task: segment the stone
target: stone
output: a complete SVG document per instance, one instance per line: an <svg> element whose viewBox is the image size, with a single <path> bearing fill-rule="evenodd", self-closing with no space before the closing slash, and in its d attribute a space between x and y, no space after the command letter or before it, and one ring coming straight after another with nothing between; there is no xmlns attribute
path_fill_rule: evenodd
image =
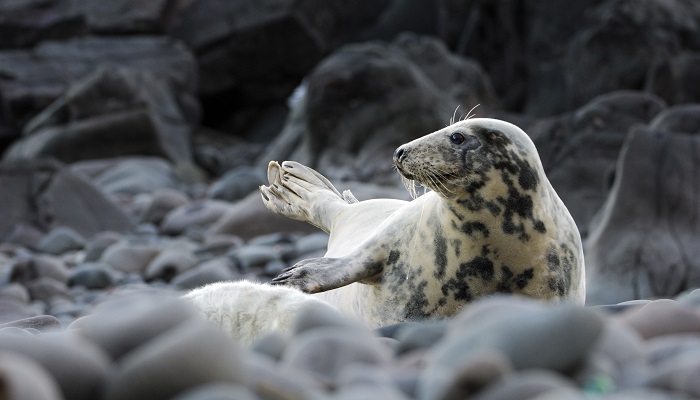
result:
<svg viewBox="0 0 700 400"><path fill-rule="evenodd" d="M316 252L320 250L325 253L327 247L329 236L326 232L316 232L299 238L294 245L296 253L300 256L311 253Z"/></svg>
<svg viewBox="0 0 700 400"><path fill-rule="evenodd" d="M492 384L495 386L508 377L512 370L510 363L504 356L498 353L486 350L482 352L476 352L468 359L454 366L454 370L448 371L444 370L437 373L427 373L422 376L419 388L420 398L427 400L455 400L473 397Z"/></svg>
<svg viewBox="0 0 700 400"><path fill-rule="evenodd" d="M266 183L264 169L249 167L238 167L227 172L223 176L212 183L207 191L207 195L211 198L233 202L241 199L253 192L257 192L259 186Z"/></svg>
<svg viewBox="0 0 700 400"><path fill-rule="evenodd" d="M178 191L170 189L158 189L153 192L149 202L145 206L140 218L141 218L141 222L151 223L156 225L160 225L167 214L171 211L178 207L183 206L189 202L188 197Z"/></svg>
<svg viewBox="0 0 700 400"><path fill-rule="evenodd" d="M109 400L144 398L156 400L167 400L184 391L204 384L224 382L239 384L244 383L244 353L224 332L207 324L204 320L194 320L189 323L179 325L137 348L123 357L120 361L111 380L106 384L104 399Z"/></svg>
<svg viewBox="0 0 700 400"><path fill-rule="evenodd" d="M700 352L700 338L691 333L689 334L681 334L658 336L651 339L647 342L646 351L646 358L651 365L656 366L674 362L677 357L684 357L691 354Z"/></svg>
<svg viewBox="0 0 700 400"><path fill-rule="evenodd" d="M116 270L125 273L136 273L140 274L144 272L148 264L160 253L161 249L155 245L131 243L127 240L123 240L114 244L106 249L99 260L109 265Z"/></svg>
<svg viewBox="0 0 700 400"><path fill-rule="evenodd" d="M429 322L417 324L412 324L402 327L394 336L399 342L396 354L400 355L418 349L422 349L429 348L442 339L446 332L448 327L447 323L443 321Z"/></svg>
<svg viewBox="0 0 700 400"><path fill-rule="evenodd" d="M85 244L85 240L81 235L71 228L65 227L56 227L44 236L38 245L37 249L42 252L55 255L59 255L70 251L81 250Z"/></svg>
<svg viewBox="0 0 700 400"><path fill-rule="evenodd" d="M258 400L258 397L254 395L251 391L242 385L219 383L212 383L198 386L186 391L171 398L173 400Z"/></svg>
<svg viewBox="0 0 700 400"><path fill-rule="evenodd" d="M87 241L84 251L84 262L91 262L98 261L101 257L104 251L112 245L117 243L122 239L122 235L115 232L107 231L98 233L89 239Z"/></svg>
<svg viewBox="0 0 700 400"><path fill-rule="evenodd" d="M169 331L182 324L186 326L188 321L199 318L198 311L188 304L170 294L136 291L138 292L124 292L97 306L92 314L79 319L69 326L69 330L76 330L78 334L96 343L102 348L115 360L119 360L141 345ZM193 327L198 324L193 322Z"/></svg>
<svg viewBox="0 0 700 400"><path fill-rule="evenodd" d="M40 277L25 284L30 294L31 300L39 300L49 305L55 298L69 298L69 292L66 283L49 277Z"/></svg>
<svg viewBox="0 0 700 400"><path fill-rule="evenodd" d="M84 16L78 11L66 6L66 1L51 1L34 0L18 2L6 2L0 3L0 14L2 18L0 22L0 29L3 33L0 39L0 49L30 47L44 40L56 40L67 39L71 37L84 34L87 28Z"/></svg>
<svg viewBox="0 0 700 400"><path fill-rule="evenodd" d="M164 32L167 21L167 16L174 11L175 5L166 0L148 0L144 1L126 0L115 1L108 4L97 4L88 0L79 0L71 2L71 8L80 12L83 16L91 32L109 35L143 34L148 33L155 34Z"/></svg>
<svg viewBox="0 0 700 400"><path fill-rule="evenodd" d="M29 303L30 299L29 293L25 286L19 283L7 283L0 286L0 299L4 299L3 298L17 301L23 303Z"/></svg>
<svg viewBox="0 0 700 400"><path fill-rule="evenodd" d="M694 245L695 239L700 232L700 226L689 214L690 210L698 210L700 206L696 199L700 196L700 188L686 183L686 177L694 176L696 168L695 152L699 151L697 140L691 135L652 131L648 127L639 126L631 129L620 154L614 182L609 195L599 212L596 222L592 227L585 246L586 257L587 303L591 305L614 303L627 300L664 297L672 297L688 289L700 286L700 250ZM653 197L650 193L660 194Z"/></svg>
<svg viewBox="0 0 700 400"><path fill-rule="evenodd" d="M170 282L175 287L182 290L190 290L212 283L240 279L240 275L233 271L233 266L229 258L225 257L220 257L208 260L174 277Z"/></svg>
<svg viewBox="0 0 700 400"><path fill-rule="evenodd" d="M389 362L389 354L369 332L343 329L336 327L324 327L307 331L291 340L286 348L281 361L281 368L285 371L303 371L321 384L336 388L341 371L350 364L385 365Z"/></svg>
<svg viewBox="0 0 700 400"><path fill-rule="evenodd" d="M40 278L49 278L62 283L67 283L69 275L69 270L61 260L53 256L43 255L38 255L34 256L31 255L27 256L22 256L14 258L10 264L6 266L8 277L10 282L15 282L25 284Z"/></svg>
<svg viewBox="0 0 700 400"><path fill-rule="evenodd" d="M478 324L470 323L477 313L468 307L463 314L471 314L472 318L457 318L444 339L433 347L431 360L424 371L419 393L439 393L440 382L433 377L449 376L449 372L468 360L476 353L484 351L500 352L510 363L515 370L541 368L564 373L582 365L588 353L600 339L604 324L603 318L595 311L572 305L542 305L533 302L533 305L503 313L484 313L485 306L480 307L485 318L481 318ZM521 300L503 298L482 302L491 306L507 303L516 304Z"/></svg>
<svg viewBox="0 0 700 400"><path fill-rule="evenodd" d="M254 353L248 353L246 358L245 373L246 375L245 380L246 386L252 390L261 399L275 399L281 396L287 396L294 399L310 399L321 398L321 387L315 382L301 371L297 370L283 370L275 363L268 358Z"/></svg>
<svg viewBox="0 0 700 400"><path fill-rule="evenodd" d="M20 301L10 298L0 298L0 323L10 323L14 321L38 316L42 314L41 311L24 301Z"/></svg>
<svg viewBox="0 0 700 400"><path fill-rule="evenodd" d="M364 335L366 330L363 326L328 307L322 306L311 301L308 305L300 309L293 322L292 327L290 332L293 337L321 328L341 328L347 331L357 331Z"/></svg>
<svg viewBox="0 0 700 400"><path fill-rule="evenodd" d="M318 231L318 229L305 222L297 221L284 217L278 215L268 210L263 204L259 193L252 193L243 199L230 206L211 227L209 233L215 235L226 234L230 234L238 236L244 240L248 240L252 238L266 234L282 232L287 233L299 232L308 233Z"/></svg>
<svg viewBox="0 0 700 400"><path fill-rule="evenodd" d="M195 61L188 49L182 43L163 36L139 36L125 37L88 35L61 41L45 41L26 51L0 52L0 77L0 93L2 114L12 130L18 133L27 121L60 97L70 85L94 72L98 65L107 64L139 70L142 75L151 74L159 79L143 85L153 87L165 82L164 91L167 87L174 92L175 100L186 120L194 122L198 119L198 105L193 96L197 77ZM86 106L101 107L106 102L94 102ZM147 115L135 113L136 120L143 121ZM171 106L173 101L168 101L164 106Z"/></svg>
<svg viewBox="0 0 700 400"><path fill-rule="evenodd" d="M647 124L664 109L665 105L661 99L649 94L627 91L616 91L595 98L583 106L566 114L519 125L522 129L530 135L537 148L547 176L555 190L567 207L584 237L588 235L592 220L608 196L612 176L617 164L618 157L627 137L628 131L637 124Z"/></svg>
<svg viewBox="0 0 700 400"><path fill-rule="evenodd" d="M690 307L682 305L675 301L666 299L660 299L652 302L638 309L631 311L620 316L620 320L635 329L643 338L648 339L655 337L664 335L688 333L696 333L700 332L700 315Z"/></svg>
<svg viewBox="0 0 700 400"><path fill-rule="evenodd" d="M51 315L39 315L41 316L30 317L0 324L0 329L8 327L13 327L23 329L29 329L27 328L35 329L41 332L56 330L61 329L61 323L57 318Z"/></svg>
<svg viewBox="0 0 700 400"><path fill-rule="evenodd" d="M269 246L255 245L248 245L232 250L228 255L235 260L237 266L243 271L248 271L252 268L260 267L266 265L268 262L281 259L281 255L276 252L273 247Z"/></svg>
<svg viewBox="0 0 700 400"><path fill-rule="evenodd" d="M213 225L223 217L230 207L228 203L220 200L200 199L191 202L176 208L166 215L161 224L161 230L165 233L171 235L179 235L190 229L197 228L207 228Z"/></svg>
<svg viewBox="0 0 700 400"><path fill-rule="evenodd" d="M155 190L174 189L178 187L178 183L174 176L173 165L166 160L156 157L129 157L112 162L100 173L93 178L92 182L108 194L119 194L136 195L142 193L149 193ZM73 168L80 168L80 164L76 165L74 164Z"/></svg>
<svg viewBox="0 0 700 400"><path fill-rule="evenodd" d="M160 252L154 259L150 261L145 270L144 277L147 280L161 280L165 282L170 282L176 276L181 273L194 267L197 261L190 250L185 248L168 248Z"/></svg>
<svg viewBox="0 0 700 400"><path fill-rule="evenodd" d="M77 266L71 269L71 274L68 283L70 287L81 286L93 290L105 289L115 285L117 281L116 277L117 275L110 265L106 263L93 263L89 262Z"/></svg>
<svg viewBox="0 0 700 400"><path fill-rule="evenodd" d="M60 400L64 398L59 387L53 377L37 362L28 357L10 351L0 354L0 374L3 378L2 397L7 399L26 400Z"/></svg>
<svg viewBox="0 0 700 400"><path fill-rule="evenodd" d="M648 73L645 85L645 89L656 94L669 104L700 103L700 91L697 89L700 84L700 76L697 71L700 67L700 55L697 51L693 52L687 51L682 51L679 53L663 59L651 67L653 69Z"/></svg>
<svg viewBox="0 0 700 400"><path fill-rule="evenodd" d="M60 226L71 228L84 237L90 237L99 232L108 230L123 232L130 230L134 226L129 217L93 185L56 162L43 161L20 163L5 163L0 166L0 186L6 188L0 195L0 202L4 205L0 220L0 239L10 235L17 224L24 223L41 230L47 231ZM80 203L81 207L66 206Z"/></svg>
<svg viewBox="0 0 700 400"><path fill-rule="evenodd" d="M692 135L700 133L700 104L685 104L670 107L658 114L649 124L649 128L654 131L689 134Z"/></svg>
<svg viewBox="0 0 700 400"><path fill-rule="evenodd" d="M525 371L520 373L508 375L504 377L503 381L498 382L487 388L473 398L476 400L522 400L534 398L551 391L562 389L574 389L573 383L558 374L547 371Z"/></svg>
<svg viewBox="0 0 700 400"><path fill-rule="evenodd" d="M49 374L54 378L60 389L65 399L88 400L99 398L101 392L109 377L111 364L109 358L99 347L87 340L69 332L56 332L27 337L28 336L3 335L0 341L0 350L16 352L29 358L44 367Z"/></svg>
<svg viewBox="0 0 700 400"><path fill-rule="evenodd" d="M691 32L697 34L699 27L688 20L697 17L700 11L688 3L669 4L663 1L647 0L630 7L627 1L602 2L600 6L591 11L586 23L569 43L564 62L569 103L574 106L579 106L596 96L614 90L626 89L641 90L651 68L677 54L683 45L684 36ZM594 68L601 65L603 59L606 67L603 74ZM625 52L619 52L620 46L624 46Z"/></svg>

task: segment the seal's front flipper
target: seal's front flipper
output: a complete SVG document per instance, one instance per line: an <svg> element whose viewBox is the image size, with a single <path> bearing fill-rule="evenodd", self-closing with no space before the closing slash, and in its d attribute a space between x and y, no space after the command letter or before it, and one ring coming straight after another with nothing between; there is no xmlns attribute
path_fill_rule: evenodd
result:
<svg viewBox="0 0 700 400"><path fill-rule="evenodd" d="M355 259L347 257L335 258L325 258L321 257L304 260L285 270L277 277L272 280L272 285L283 285L292 286L308 293L318 293L338 288L352 283L370 279L382 273L383 264L379 262L361 262Z"/></svg>

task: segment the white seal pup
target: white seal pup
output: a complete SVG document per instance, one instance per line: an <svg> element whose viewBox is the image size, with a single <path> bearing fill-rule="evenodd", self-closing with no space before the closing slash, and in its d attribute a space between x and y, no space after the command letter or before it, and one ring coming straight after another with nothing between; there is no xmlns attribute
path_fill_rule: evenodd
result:
<svg viewBox="0 0 700 400"><path fill-rule="evenodd" d="M331 305L316 298L292 288L278 287L243 280L231 282L217 282L193 290L182 297L197 307L206 319L221 328L244 345L250 345L257 339L266 333L275 332L282 334L288 334L294 319L302 308L313 306L325 308L337 312Z"/></svg>
<svg viewBox="0 0 700 400"><path fill-rule="evenodd" d="M278 214L310 223L331 234L325 257L303 260L273 279L273 283L295 287L318 296L346 314L375 327L399 322L452 316L474 299L498 293L511 293L549 301L569 301L583 305L585 298L584 262L580 236L573 219L545 176L536 148L526 133L514 125L500 120L475 118L462 121L401 146L394 152L394 162L402 177L417 182L432 190L412 201L377 199L358 202L348 191L341 195L327 179L315 171L296 162L270 163L268 169L269 186L260 187L264 205Z"/></svg>

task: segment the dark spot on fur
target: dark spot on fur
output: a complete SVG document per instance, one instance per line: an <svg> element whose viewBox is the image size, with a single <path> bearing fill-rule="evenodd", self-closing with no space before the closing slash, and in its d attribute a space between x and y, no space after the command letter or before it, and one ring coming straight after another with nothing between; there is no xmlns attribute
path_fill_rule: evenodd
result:
<svg viewBox="0 0 700 400"><path fill-rule="evenodd" d="M515 279L515 284L519 289L523 289L529 282L534 276L534 268L528 268L521 273L516 276Z"/></svg>
<svg viewBox="0 0 700 400"><path fill-rule="evenodd" d="M489 235L489 231L485 224L479 221L470 221L463 224L461 230L468 235L472 236L476 232L480 232L486 239Z"/></svg>
<svg viewBox="0 0 700 400"><path fill-rule="evenodd" d="M545 226L543 222L540 220L536 220L534 223L534 229L538 232L543 234L547 231Z"/></svg>
<svg viewBox="0 0 700 400"><path fill-rule="evenodd" d="M510 268L506 266L501 266L501 276L497 284L496 289L497 292L510 294L512 291L512 286L511 286L514 275Z"/></svg>
<svg viewBox="0 0 700 400"><path fill-rule="evenodd" d="M405 317L409 320L417 320L426 319L431 316L424 310L429 304L429 302L425 292L428 282L426 281L421 281L421 282L409 288L411 295L408 300L405 307Z"/></svg>
<svg viewBox="0 0 700 400"><path fill-rule="evenodd" d="M443 236L438 234L435 239L435 264L436 268L435 275L437 278L441 278L445 276L446 269L447 265L447 244L446 240Z"/></svg>
<svg viewBox="0 0 700 400"><path fill-rule="evenodd" d="M400 252L397 250L391 250L388 257L387 262L388 265L394 265L398 260L400 256Z"/></svg>
<svg viewBox="0 0 700 400"><path fill-rule="evenodd" d="M458 276L462 273L466 276L479 277L485 281L489 281L493 279L494 275L494 264L489 258L481 256L476 256L471 260L467 262L460 265L457 275Z"/></svg>

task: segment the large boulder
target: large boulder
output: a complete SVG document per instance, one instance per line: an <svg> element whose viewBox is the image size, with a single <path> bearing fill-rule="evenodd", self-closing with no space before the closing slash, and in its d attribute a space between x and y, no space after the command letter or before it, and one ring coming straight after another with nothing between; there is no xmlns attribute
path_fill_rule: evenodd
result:
<svg viewBox="0 0 700 400"><path fill-rule="evenodd" d="M676 110L670 109L646 127L641 125L631 129L619 158L613 187L592 228L586 244L587 284L588 295L587 300L590 304L608 304L634 299L670 297L686 290L700 286L700 249L697 245L697 239L700 235L700 185L697 181L698 165L700 123L679 125L668 122L680 119L673 116ZM678 113L687 114L688 109L679 109ZM694 112L700 111L696 105Z"/></svg>
<svg viewBox="0 0 700 400"><path fill-rule="evenodd" d="M463 111L456 115L463 117L474 106L481 103L480 114L496 107L494 94L488 77L475 62L450 54L440 42L433 38L405 35L391 43L372 42L342 47L321 62L308 77L292 98L292 109L284 130L268 150L259 157L259 164L262 168L271 160L293 159L317 169L333 180L354 180L396 183L390 155L400 145L443 127L449 122L459 105Z"/></svg>
<svg viewBox="0 0 700 400"><path fill-rule="evenodd" d="M63 95L28 123L23 130L23 137L12 144L3 158L10 161L50 157L66 162L113 157L134 154L162 156L177 164L191 162L192 158L189 146L191 129L182 112L170 87L153 72L137 70L103 63L91 74L73 84Z"/></svg>
<svg viewBox="0 0 700 400"><path fill-rule="evenodd" d="M111 64L130 67L157 77L171 89L175 99L187 121L194 122L198 121L199 108L196 100L193 96L197 83L197 73L195 61L188 49L181 43L171 38L151 36L111 37L86 36L64 41L46 41L29 50L4 51L0 53L0 123L6 132L16 135L29 120L65 93L66 89L72 84L92 73L101 64Z"/></svg>
<svg viewBox="0 0 700 400"><path fill-rule="evenodd" d="M99 232L107 230L121 232L129 231L134 225L130 218L100 191L87 181L56 162L33 161L21 163L0 164L0 185L3 189L0 193L0 240L5 241L18 234L18 230L25 226L30 226L41 231L46 232L56 227L65 226L72 228L84 237L89 237Z"/></svg>
<svg viewBox="0 0 700 400"><path fill-rule="evenodd" d="M665 106L664 101L650 94L639 92L620 91L600 96L575 111L556 117L540 119L521 125L531 136L537 148L548 178L574 218L582 235L586 236L591 219L606 199L610 186L610 181L614 176L618 156L630 128L637 124L648 124Z"/></svg>

